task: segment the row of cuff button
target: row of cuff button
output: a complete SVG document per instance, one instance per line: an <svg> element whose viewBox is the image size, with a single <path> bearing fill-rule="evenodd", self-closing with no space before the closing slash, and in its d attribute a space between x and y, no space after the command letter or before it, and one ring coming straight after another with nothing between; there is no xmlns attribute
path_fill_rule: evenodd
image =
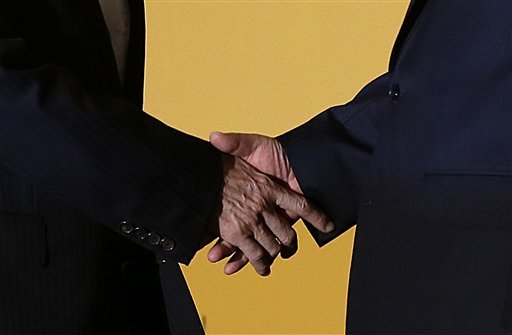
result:
<svg viewBox="0 0 512 335"><path fill-rule="evenodd" d="M153 232L149 232L144 228L136 226L127 221L122 221L120 224L120 229L124 234L131 235L140 240L146 240L150 245L155 246L160 246L164 251L169 252L175 249L175 240L165 237L162 238L161 236Z"/></svg>

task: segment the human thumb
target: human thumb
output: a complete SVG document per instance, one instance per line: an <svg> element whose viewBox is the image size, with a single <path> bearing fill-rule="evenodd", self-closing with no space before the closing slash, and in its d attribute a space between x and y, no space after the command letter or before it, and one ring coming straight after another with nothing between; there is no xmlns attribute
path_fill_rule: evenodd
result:
<svg viewBox="0 0 512 335"><path fill-rule="evenodd" d="M253 153L258 147L263 138L263 137L258 135L252 134L230 133L212 132L210 135L210 141L212 145L220 151L230 155L242 157L246 157Z"/></svg>

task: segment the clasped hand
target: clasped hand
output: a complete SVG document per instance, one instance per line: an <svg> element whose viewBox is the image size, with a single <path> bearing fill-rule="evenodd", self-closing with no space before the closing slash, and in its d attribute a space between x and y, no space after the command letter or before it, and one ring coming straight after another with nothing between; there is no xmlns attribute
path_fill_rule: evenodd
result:
<svg viewBox="0 0 512 335"><path fill-rule="evenodd" d="M292 226L299 218L303 218L322 232L329 232L334 229L334 225L325 213L319 210L303 196L299 185L281 145L277 140L265 136L250 134L224 134L215 132L210 137L211 144L224 153L224 184L222 194L222 206L214 234L219 237L218 242L209 250L208 257L211 262L217 262L231 256L224 268L225 274L234 274L250 262L258 274L264 276L270 274L270 267L279 254L284 258L290 257L298 250L297 235Z"/></svg>

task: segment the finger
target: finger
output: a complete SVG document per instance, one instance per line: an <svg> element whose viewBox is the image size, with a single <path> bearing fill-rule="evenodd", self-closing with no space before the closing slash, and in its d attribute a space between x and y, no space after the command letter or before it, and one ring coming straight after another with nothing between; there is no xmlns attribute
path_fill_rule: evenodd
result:
<svg viewBox="0 0 512 335"><path fill-rule="evenodd" d="M254 238L266 251L272 260L275 259L281 250L281 246L276 237L272 232L267 225L265 219L265 223L261 222L255 225L253 229ZM277 219L269 213L266 214L269 220Z"/></svg>
<svg viewBox="0 0 512 335"><path fill-rule="evenodd" d="M234 253L234 254L229 260L224 267L224 273L227 275L231 275L238 272L239 271L249 263L249 261L247 257L239 250Z"/></svg>
<svg viewBox="0 0 512 335"><path fill-rule="evenodd" d="M215 132L210 133L210 140L211 144L219 150L230 155L242 157L246 157L253 153L263 141L266 138L260 135L252 134L226 133Z"/></svg>
<svg viewBox="0 0 512 335"><path fill-rule="evenodd" d="M280 248L281 250L281 254L283 258L288 258L294 255L298 249L297 236L295 229L291 228L290 221L287 220L281 215L276 211L271 212L263 212L262 215L268 227L281 244Z"/></svg>
<svg viewBox="0 0 512 335"><path fill-rule="evenodd" d="M208 258L210 262L217 262L231 255L232 255L224 267L224 272L227 276L235 273L239 271L249 263L248 258L239 250L226 241L219 239L216 243L210 250L208 253Z"/></svg>
<svg viewBox="0 0 512 335"><path fill-rule="evenodd" d="M237 246L240 250L248 259L251 264L259 275L264 276L268 276L270 273L270 268L271 262L269 257L265 249L258 243L254 239L250 238L246 238Z"/></svg>
<svg viewBox="0 0 512 335"><path fill-rule="evenodd" d="M224 239L219 238L219 239L216 243L208 252L207 256L209 261L213 263L217 262L232 255L238 249L232 245L228 242L223 240Z"/></svg>
<svg viewBox="0 0 512 335"><path fill-rule="evenodd" d="M309 201L305 197L285 188L273 188L274 196L276 205L285 210L293 212L307 221L316 228L325 233L328 233L336 229L334 224L325 213L319 210Z"/></svg>

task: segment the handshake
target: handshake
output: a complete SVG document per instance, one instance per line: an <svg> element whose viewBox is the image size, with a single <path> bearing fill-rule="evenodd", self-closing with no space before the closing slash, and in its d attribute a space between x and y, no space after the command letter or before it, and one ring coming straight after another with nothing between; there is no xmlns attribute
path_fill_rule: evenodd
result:
<svg viewBox="0 0 512 335"><path fill-rule="evenodd" d="M224 272L229 275L235 273L250 263L259 275L265 276L270 274L270 267L279 254L284 258L289 258L298 250L297 235L292 226L299 218L303 218L322 232L330 232L336 228L326 214L316 208L305 198L291 167L283 148L279 142L272 138L254 134L226 134L215 132L210 135L211 144L223 153L224 175L224 183L222 191L221 207L218 214L218 220L211 226L210 235L205 242L210 243L214 236L219 238L217 242L208 252L208 258L212 263L230 257L224 268Z"/></svg>

